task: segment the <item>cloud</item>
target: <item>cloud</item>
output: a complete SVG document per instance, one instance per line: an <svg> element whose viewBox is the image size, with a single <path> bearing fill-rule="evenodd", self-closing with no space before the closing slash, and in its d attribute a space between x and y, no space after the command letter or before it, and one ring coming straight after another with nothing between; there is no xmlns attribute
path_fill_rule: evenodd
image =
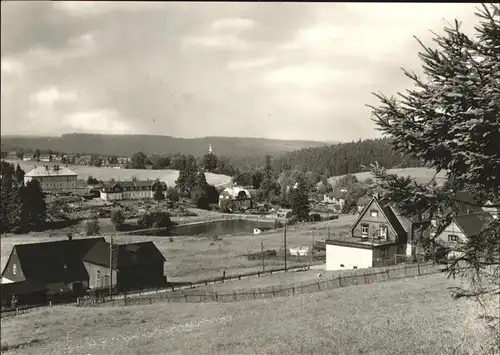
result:
<svg viewBox="0 0 500 355"><path fill-rule="evenodd" d="M23 64L20 61L5 57L7 58L2 58L1 63L1 70L2 76L5 75L13 75L20 76L24 72L25 68Z"/></svg>
<svg viewBox="0 0 500 355"><path fill-rule="evenodd" d="M262 58L258 58L250 60L240 60L232 61L228 63L228 69L231 71L241 71L258 68L274 63L276 60L276 58L270 57L266 57Z"/></svg>
<svg viewBox="0 0 500 355"><path fill-rule="evenodd" d="M112 109L100 109L102 110L91 111L72 113L65 116L64 120L69 127L76 132L96 133L105 134L129 134L134 132L133 126L125 121L123 119L117 111Z"/></svg>
<svg viewBox="0 0 500 355"><path fill-rule="evenodd" d="M275 84L283 84L287 85L290 84L302 87L308 87L325 84L334 84L334 81L345 77L346 73L321 65L313 63L308 64L289 66L272 71L266 75L266 81Z"/></svg>
<svg viewBox="0 0 500 355"><path fill-rule="evenodd" d="M249 48L248 44L243 40L234 35L211 35L213 36L197 37L189 37L185 39L184 44L187 47L200 47L209 49L224 50L244 50Z"/></svg>
<svg viewBox="0 0 500 355"><path fill-rule="evenodd" d="M253 28L256 24L254 20L247 18L226 18L217 20L212 23L212 28L219 31L228 31L237 32Z"/></svg>
<svg viewBox="0 0 500 355"><path fill-rule="evenodd" d="M78 96L76 92L70 91L61 91L56 87L51 87L46 89L39 91L31 95L31 101L36 104L43 105L52 106L58 103L74 101L77 100Z"/></svg>
<svg viewBox="0 0 500 355"><path fill-rule="evenodd" d="M151 10L156 4L145 2L125 2L119 3L115 1L68 1L66 2L56 2L54 6L72 16L79 17L83 17L107 14L107 13L121 11L126 11L135 12L143 10Z"/></svg>
<svg viewBox="0 0 500 355"><path fill-rule="evenodd" d="M370 93L380 91L389 95L404 91L410 84L399 67L418 71L421 66L417 53L420 49L412 35L416 35L426 43L433 44L430 29L441 33L446 20L461 19L467 31L477 23L474 14L475 4L416 4L236 3L58 2L2 2L1 65L1 123L2 133L60 134L75 131L117 133L163 134L183 137L198 136L255 136L281 138L345 140L378 136L365 104L378 104Z"/></svg>

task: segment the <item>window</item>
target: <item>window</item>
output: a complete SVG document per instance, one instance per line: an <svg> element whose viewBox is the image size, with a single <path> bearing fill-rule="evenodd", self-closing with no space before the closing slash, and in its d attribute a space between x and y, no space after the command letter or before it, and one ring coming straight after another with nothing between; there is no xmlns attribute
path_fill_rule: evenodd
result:
<svg viewBox="0 0 500 355"><path fill-rule="evenodd" d="M13 275L16 275L17 273L17 265L15 264L13 264Z"/></svg>
<svg viewBox="0 0 500 355"><path fill-rule="evenodd" d="M370 213L371 217L378 217L378 211L376 210L371 210Z"/></svg>
<svg viewBox="0 0 500 355"><path fill-rule="evenodd" d="M100 274L100 270L96 270L96 282L97 286L100 286L101 275Z"/></svg>
<svg viewBox="0 0 500 355"><path fill-rule="evenodd" d="M379 232L379 236L384 239L388 238L387 237L388 231L388 227L384 225L380 226Z"/></svg>
<svg viewBox="0 0 500 355"><path fill-rule="evenodd" d="M368 224L365 224L361 225L361 234L364 235L368 235L368 231L369 227Z"/></svg>
<svg viewBox="0 0 500 355"><path fill-rule="evenodd" d="M448 237L448 241L451 242L458 242L458 237L457 235L449 234Z"/></svg>
<svg viewBox="0 0 500 355"><path fill-rule="evenodd" d="M383 258L387 257L387 250L385 249L380 249L380 257Z"/></svg>

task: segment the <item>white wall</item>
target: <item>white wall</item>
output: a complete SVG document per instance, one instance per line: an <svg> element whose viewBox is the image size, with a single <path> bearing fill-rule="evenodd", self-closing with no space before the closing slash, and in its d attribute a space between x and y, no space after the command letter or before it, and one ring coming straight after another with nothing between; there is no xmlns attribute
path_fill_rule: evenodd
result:
<svg viewBox="0 0 500 355"><path fill-rule="evenodd" d="M353 269L355 265L358 268L370 268L373 264L373 253L372 249L365 249L334 245L326 244L326 271L348 269ZM339 266L343 263L344 267Z"/></svg>
<svg viewBox="0 0 500 355"><path fill-rule="evenodd" d="M448 241L448 237L450 234L457 235L459 239L459 243L463 243L467 242L467 238L465 235L461 230L456 224L453 220L445 229L443 232L436 237L436 241L445 246L448 246L453 248L457 243L452 243Z"/></svg>

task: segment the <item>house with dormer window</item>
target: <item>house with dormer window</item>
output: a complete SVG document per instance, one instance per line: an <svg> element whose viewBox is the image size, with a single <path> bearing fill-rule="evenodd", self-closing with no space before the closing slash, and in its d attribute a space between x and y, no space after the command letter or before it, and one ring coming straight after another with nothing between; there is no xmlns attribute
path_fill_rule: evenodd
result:
<svg viewBox="0 0 500 355"><path fill-rule="evenodd" d="M351 227L348 234L326 241L326 270L333 270L363 268L385 265L395 262L395 255L404 255L411 256L413 252L412 247L415 222L406 217L392 204L385 204L374 196L365 207Z"/></svg>

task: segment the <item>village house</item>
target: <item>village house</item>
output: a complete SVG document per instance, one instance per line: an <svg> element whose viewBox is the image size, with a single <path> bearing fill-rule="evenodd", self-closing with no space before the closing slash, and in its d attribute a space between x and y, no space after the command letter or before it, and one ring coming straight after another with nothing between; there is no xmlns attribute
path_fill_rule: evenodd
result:
<svg viewBox="0 0 500 355"><path fill-rule="evenodd" d="M167 186L165 182L161 182L157 180L145 180L141 181L138 180L134 181L107 182L103 184L100 189L100 198L106 201L132 200L139 199L150 199L154 198L155 191L158 189L162 190L164 196L166 197Z"/></svg>
<svg viewBox="0 0 500 355"><path fill-rule="evenodd" d="M34 155L31 153L26 153L24 154L23 155L23 161L29 161L34 160Z"/></svg>
<svg viewBox="0 0 500 355"><path fill-rule="evenodd" d="M51 162L51 159L52 161L51 155L47 154L43 154L42 156L41 154L38 160L41 162Z"/></svg>
<svg viewBox="0 0 500 355"><path fill-rule="evenodd" d="M30 283L33 292L38 292L40 288L49 289L56 289L62 292L68 292L78 295L89 289L99 290L109 288L111 282L114 289L120 291L164 286L166 282L164 271L165 258L152 242L143 242L127 244L108 244L103 237L24 244L14 246L2 273L2 284L13 284L10 288L14 288L21 283ZM110 251L112 256L110 260Z"/></svg>
<svg viewBox="0 0 500 355"><path fill-rule="evenodd" d="M487 212L491 214L493 218L497 219L500 215L500 199L498 200L491 201L491 200L486 201L486 202L483 207L482 206L483 211Z"/></svg>
<svg viewBox="0 0 500 355"><path fill-rule="evenodd" d="M334 270L360 268L366 268L393 263L396 255L404 255L409 256L414 255L414 228L419 224L429 224L429 222L415 222L403 216L395 206L381 203L377 198L373 197L350 228L349 235L335 239L326 239L326 270Z"/></svg>
<svg viewBox="0 0 500 355"><path fill-rule="evenodd" d="M456 248L465 243L472 237L478 236L484 226L490 222L494 217L488 212L476 212L467 214L453 216L451 221L440 234L435 237L435 243L449 250L448 257L452 258L460 255L460 252Z"/></svg>
<svg viewBox="0 0 500 355"><path fill-rule="evenodd" d="M252 199L249 191L246 189L238 187L228 187L221 192L219 196L219 206L221 210L226 210L232 212L238 211L242 209L247 209L252 207Z"/></svg>
<svg viewBox="0 0 500 355"><path fill-rule="evenodd" d="M25 184L32 180L36 180L38 181L43 192L75 191L77 184L77 174L68 168L57 165L50 166L48 165L45 165L37 167L25 174L24 179Z"/></svg>
<svg viewBox="0 0 500 355"><path fill-rule="evenodd" d="M16 151L13 151L9 152L7 156L6 155L6 160L17 160L19 159Z"/></svg>
<svg viewBox="0 0 500 355"><path fill-rule="evenodd" d="M46 287L63 284L61 287L65 293L69 291L77 293L81 292L87 288L88 284L88 275L82 261L87 252L100 240L104 241L104 238L85 238L87 239L63 240L53 242L33 243L15 245L12 250L2 273L2 283L7 283L28 282L39 285L42 284Z"/></svg>

